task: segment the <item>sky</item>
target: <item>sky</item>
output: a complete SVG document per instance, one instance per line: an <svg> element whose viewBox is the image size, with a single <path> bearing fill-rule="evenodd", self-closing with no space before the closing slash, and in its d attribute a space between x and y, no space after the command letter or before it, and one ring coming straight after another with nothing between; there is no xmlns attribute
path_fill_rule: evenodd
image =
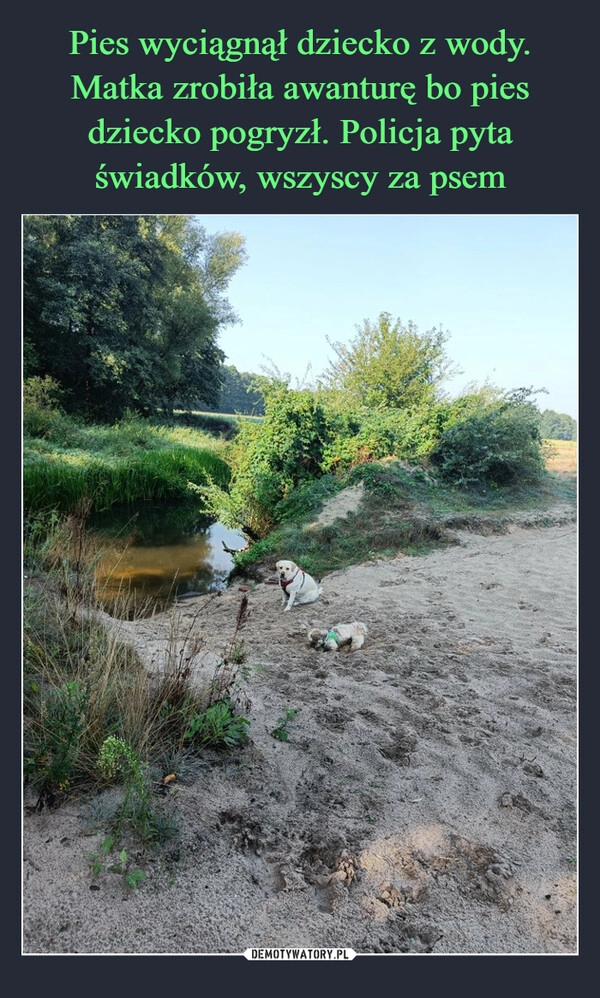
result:
<svg viewBox="0 0 600 998"><path fill-rule="evenodd" d="M412 321L421 333L440 327L449 334L445 346L447 357L462 372L443 386L452 398L471 387L490 383L506 391L522 387L547 390L534 397L539 407L578 418L578 215L318 215L201 214L196 218L209 234L234 230L245 236L248 261L231 280L226 295L240 321L222 330L218 341L228 363L243 372L262 373L273 368L291 377L291 387L310 386L336 357L328 341L350 344L365 319L375 322L382 311L405 324Z"/></svg>

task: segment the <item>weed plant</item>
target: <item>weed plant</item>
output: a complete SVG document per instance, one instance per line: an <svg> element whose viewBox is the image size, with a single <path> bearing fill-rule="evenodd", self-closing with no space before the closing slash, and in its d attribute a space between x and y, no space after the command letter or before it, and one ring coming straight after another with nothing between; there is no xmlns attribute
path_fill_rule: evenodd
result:
<svg viewBox="0 0 600 998"><path fill-rule="evenodd" d="M296 708L286 708L283 717L279 717L277 725L271 732L272 737L280 741L289 741L289 725L296 717L298 712Z"/></svg>
<svg viewBox="0 0 600 998"><path fill-rule="evenodd" d="M135 750L127 742L110 734L102 744L98 759L98 767L103 777L110 781L118 774L122 776L125 792L120 811L119 820L116 831L119 837L122 833L124 823L128 820L143 842L154 838L153 819L149 790L145 777L145 767Z"/></svg>
<svg viewBox="0 0 600 998"><path fill-rule="evenodd" d="M246 717L236 715L230 698L227 697L207 707L204 711L195 714L190 718L188 726L184 734L184 739L196 747L214 746L239 747L247 739L247 729L250 723Z"/></svg>
<svg viewBox="0 0 600 998"><path fill-rule="evenodd" d="M128 852L124 848L119 851L118 860L113 860L107 868L111 872L117 873L123 877L128 887L135 889L146 879L146 873L140 869L130 868ZM97 875L102 872L109 857L115 848L115 840L112 835L106 835L102 843L100 853L90 855L92 874Z"/></svg>
<svg viewBox="0 0 600 998"><path fill-rule="evenodd" d="M36 795L38 808L55 805L63 795L104 785L114 779L126 786L122 815L140 837L155 838L145 775L165 754L173 758L187 749L201 750L205 745L227 749L241 745L249 723L236 713L236 679L244 651L238 634L245 618L246 604L244 596L229 649L205 689L194 686L187 661L192 635L172 635L166 670L150 676L130 646L122 643L94 612L92 574L85 561L85 533L82 524L74 525L73 517L54 523L50 542L42 539L42 530L34 531L26 548L26 586L24 590L24 627L23 732L25 786ZM127 607L115 615L127 617Z"/></svg>

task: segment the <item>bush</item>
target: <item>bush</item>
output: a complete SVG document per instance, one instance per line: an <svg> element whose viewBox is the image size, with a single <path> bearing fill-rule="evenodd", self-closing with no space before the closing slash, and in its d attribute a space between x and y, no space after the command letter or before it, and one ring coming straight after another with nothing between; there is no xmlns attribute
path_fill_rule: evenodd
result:
<svg viewBox="0 0 600 998"><path fill-rule="evenodd" d="M501 400L470 414L447 427L442 434L439 442L433 450L430 459L442 479L454 485L465 488L509 486L536 483L544 473L539 411L527 399L527 393L519 391L507 395Z"/></svg>
<svg viewBox="0 0 600 998"><path fill-rule="evenodd" d="M418 462L427 457L439 439L443 429L456 414L454 407L441 402L418 410L350 408L335 392L289 389L283 383L274 381L271 385L264 384L265 416L262 425L243 422L229 453L234 470L229 492L213 485L197 489L213 515L229 525L239 527L254 540L263 537L278 524L294 515L299 504L295 497L300 489L304 502L305 491L309 484L324 477L328 480L324 489L316 487L313 498L323 500L325 491L332 493L336 490L334 477L356 466L394 456Z"/></svg>
<svg viewBox="0 0 600 998"><path fill-rule="evenodd" d="M427 458L438 441L444 428L455 416L453 407L444 403L440 403L415 410L401 409L388 409L364 413L360 419L356 415L354 422L356 429L352 433L352 424L348 422L325 449L323 463L323 470L346 470L356 465L370 463L386 457L396 457L406 460L417 461Z"/></svg>
<svg viewBox="0 0 600 998"><path fill-rule="evenodd" d="M61 403L63 394L59 384L47 374L45 377L34 376L25 380L23 386L23 429L25 434L34 437L48 438L53 434L60 423L63 415Z"/></svg>
<svg viewBox="0 0 600 998"><path fill-rule="evenodd" d="M295 488L322 475L325 450L333 439L343 419L328 403L324 394L307 390L289 390L281 382L275 382L265 389L265 417L261 425L247 420L241 423L238 435L229 452L234 471L229 492L215 486L197 489L212 514L227 524L239 527L254 540L264 536L277 524L276 506L290 496Z"/></svg>
<svg viewBox="0 0 600 998"><path fill-rule="evenodd" d="M543 470L538 409L529 401L526 389L502 395L499 390L488 386L470 392L452 401L444 400L411 409L380 409L352 408L338 393L321 390L289 390L283 382L264 383L265 415L262 426L243 422L229 453L233 468L230 490L213 484L197 488L209 512L221 521L238 528L256 541L295 514L300 502L294 497L311 483L324 477L340 480L354 468L392 457L418 466L433 460L445 481L462 486L512 485L516 481L535 480Z"/></svg>

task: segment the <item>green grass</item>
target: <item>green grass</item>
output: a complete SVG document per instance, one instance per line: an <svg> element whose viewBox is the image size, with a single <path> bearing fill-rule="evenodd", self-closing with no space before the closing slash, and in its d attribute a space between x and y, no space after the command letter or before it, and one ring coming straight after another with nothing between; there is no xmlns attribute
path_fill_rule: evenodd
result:
<svg viewBox="0 0 600 998"><path fill-rule="evenodd" d="M90 501L92 511L104 509L115 503L125 504L150 500L181 499L190 498L189 483L202 484L211 478L226 489L230 476L230 468L226 458L226 444L210 434L184 427L154 426L136 417L129 417L112 426L85 426L67 417L53 421L50 433L43 437L25 436L23 455L23 502L25 513L30 515L39 511L54 509L64 513L73 511L84 498Z"/></svg>
<svg viewBox="0 0 600 998"><path fill-rule="evenodd" d="M189 496L188 483L201 484L210 476L226 488L230 473L228 465L212 453L180 446L171 450L147 452L133 458L96 457L78 452L55 452L43 458L27 459L23 470L23 503L26 514L51 508L64 512L72 511L81 499L88 497L91 501L93 510L101 510L115 503L132 503L150 500L183 499Z"/></svg>

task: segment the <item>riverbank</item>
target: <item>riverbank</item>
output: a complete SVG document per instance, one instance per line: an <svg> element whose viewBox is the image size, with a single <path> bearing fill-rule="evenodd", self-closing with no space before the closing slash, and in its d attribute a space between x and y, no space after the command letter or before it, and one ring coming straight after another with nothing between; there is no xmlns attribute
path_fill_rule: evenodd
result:
<svg viewBox="0 0 600 998"><path fill-rule="evenodd" d="M249 609L241 633L245 655L237 694L251 723L249 744L241 753L208 755L194 777L176 773L162 804L177 817L179 836L162 855L146 863L147 880L133 892L113 873L91 876L89 855L99 848L103 833L90 827L88 803L72 800L56 811L27 811L24 822L23 953L230 954L264 946L349 947L359 953L468 954L568 954L577 953L577 657L576 576L577 532L574 514L563 510L540 525L510 525L505 533L489 535L457 530L454 544L422 557L389 557L324 575L322 599L283 615L277 589L262 581L190 600L149 621L116 621L150 668L161 668L160 656L175 625L197 651L193 667L211 671L234 632L242 599ZM369 637L360 652L327 654L308 647L306 628L357 619L367 622ZM288 708L295 710L287 742L271 735Z"/></svg>

